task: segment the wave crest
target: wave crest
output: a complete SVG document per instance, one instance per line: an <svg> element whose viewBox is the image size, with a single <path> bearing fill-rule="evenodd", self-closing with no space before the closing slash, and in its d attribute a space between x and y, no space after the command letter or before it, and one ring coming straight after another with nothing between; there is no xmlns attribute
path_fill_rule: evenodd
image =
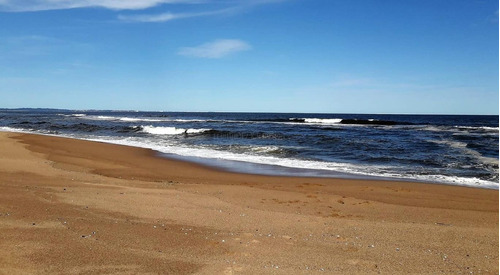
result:
<svg viewBox="0 0 500 275"><path fill-rule="evenodd" d="M142 126L142 131L150 134L157 135L170 135L191 134L199 134L213 130L211 129L196 129L188 128L190 129L171 127L157 127L153 126L149 125L151 126Z"/></svg>

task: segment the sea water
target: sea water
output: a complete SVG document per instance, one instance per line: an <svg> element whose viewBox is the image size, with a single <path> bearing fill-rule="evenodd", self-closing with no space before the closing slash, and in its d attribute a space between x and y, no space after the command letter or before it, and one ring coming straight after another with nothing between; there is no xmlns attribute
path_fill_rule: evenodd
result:
<svg viewBox="0 0 500 275"><path fill-rule="evenodd" d="M498 116L430 115L323 114L263 113L207 113L173 112L99 111L30 109L0 109L0 130L46 134L149 148L170 157L199 162L232 171L281 175L353 178L379 178L420 181L498 189L499 135Z"/></svg>

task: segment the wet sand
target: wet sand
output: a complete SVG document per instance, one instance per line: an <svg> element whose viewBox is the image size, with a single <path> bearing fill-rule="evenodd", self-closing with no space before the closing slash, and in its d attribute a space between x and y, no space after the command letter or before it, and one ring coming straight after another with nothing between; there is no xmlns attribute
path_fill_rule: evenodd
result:
<svg viewBox="0 0 500 275"><path fill-rule="evenodd" d="M254 274L273 273L280 274L331 273L336 274L405 273L498 273L499 226L498 221L498 190L492 190L432 184L386 181L266 176L225 172L195 164L158 157L157 153L146 149L46 136L12 133L0 133L0 258L0 274L30 273L89 274L103 273L136 274L185 274L190 273L213 274Z"/></svg>

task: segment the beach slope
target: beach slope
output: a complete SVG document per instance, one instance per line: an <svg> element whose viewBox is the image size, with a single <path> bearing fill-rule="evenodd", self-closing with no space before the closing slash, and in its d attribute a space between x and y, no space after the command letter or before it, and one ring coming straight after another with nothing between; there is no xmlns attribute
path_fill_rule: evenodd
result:
<svg viewBox="0 0 500 275"><path fill-rule="evenodd" d="M498 190L492 190L443 185L388 181L348 180L320 178L280 177L230 173L190 163L158 157L152 150L56 137L2 132L0 136L0 258L0 274L51 273L190 274L259 274L272 272L278 274L302 274L310 271L342 274L357 273L498 273L499 226L498 221Z"/></svg>

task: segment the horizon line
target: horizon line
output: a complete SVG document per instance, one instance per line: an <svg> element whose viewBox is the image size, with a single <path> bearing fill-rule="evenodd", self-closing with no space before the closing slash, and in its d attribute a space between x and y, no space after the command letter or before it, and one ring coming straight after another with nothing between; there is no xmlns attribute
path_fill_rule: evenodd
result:
<svg viewBox="0 0 500 275"><path fill-rule="evenodd" d="M261 113L284 114L327 114L364 115L419 115L423 115L464 116L500 116L500 114L472 114L440 113L368 113L346 112L293 112L287 111L289 112L278 111L280 112L272 111L182 111L168 110L170 111L162 110L145 110L123 109L68 109L62 108L40 107L24 107L6 108L0 107L0 110L47 110L70 111L97 112L101 111L102 112L108 111L111 112L151 112L174 113Z"/></svg>

